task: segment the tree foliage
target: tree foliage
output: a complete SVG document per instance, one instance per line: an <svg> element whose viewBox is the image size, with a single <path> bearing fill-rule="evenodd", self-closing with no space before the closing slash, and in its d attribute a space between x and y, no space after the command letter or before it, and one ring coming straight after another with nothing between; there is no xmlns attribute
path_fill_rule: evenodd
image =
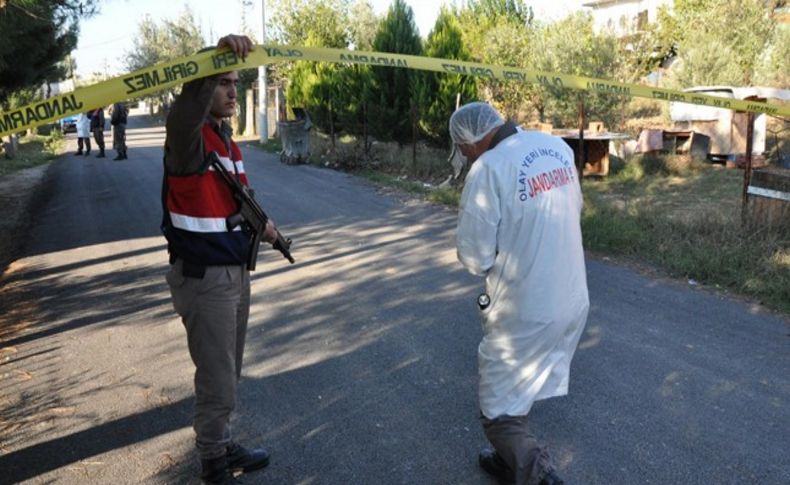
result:
<svg viewBox="0 0 790 485"><path fill-rule="evenodd" d="M357 0L351 7L349 13L349 19L350 41L351 45L358 50L370 50L374 40L380 19L376 15L369 0Z"/></svg>
<svg viewBox="0 0 790 485"><path fill-rule="evenodd" d="M94 0L61 0L56 2L43 0L7 0L0 8L0 30L4 39L0 44L0 70L3 74L0 78L0 104L7 107L12 93L21 90L33 90L46 81L54 82L63 79L66 74L65 68L60 64L76 46L79 29L79 20L94 14L96 8Z"/></svg>
<svg viewBox="0 0 790 485"><path fill-rule="evenodd" d="M342 67L332 63L318 62L299 62L285 69L290 80L287 89L286 96L289 106L306 108L315 123L323 130L334 133L337 110L345 107L344 93L339 89L338 72ZM293 24L285 23L289 27L282 29L279 35L291 42L295 41L307 46L320 47L346 48L349 40L349 33L347 29L348 2L333 0L320 0L316 2L304 2L300 1L282 2L276 16L291 15L302 21Z"/></svg>
<svg viewBox="0 0 790 485"><path fill-rule="evenodd" d="M281 0L276 2L270 19L267 23L267 36L280 43L292 45L305 45L309 38L325 47L347 47L349 40L349 33L345 26L348 19L349 0Z"/></svg>
<svg viewBox="0 0 790 485"><path fill-rule="evenodd" d="M786 89L790 89L790 25L787 24L777 25L766 49L762 54L755 67L755 83L759 84L763 84Z"/></svg>
<svg viewBox="0 0 790 485"><path fill-rule="evenodd" d="M776 26L776 20L772 15L776 0L675 0L673 8L661 8L656 33L657 45L666 52L673 48L678 54L679 65L673 69L669 81L672 87L685 88L697 85L725 84L732 85L752 85L756 68L762 55L769 46Z"/></svg>
<svg viewBox="0 0 790 485"><path fill-rule="evenodd" d="M614 37L606 33L595 33L591 15L584 13L576 13L560 21L547 25L535 32L532 38L532 47L531 64L533 68L550 73L557 73L598 78L612 79L618 71L618 43ZM589 91L572 91L555 84L550 78L546 84L537 85L538 92L543 104L542 108L555 125L566 126L574 126L578 117L578 102L581 96L584 102L586 112L590 118L604 121L607 126L617 125L619 112L617 107L622 101L621 97Z"/></svg>
<svg viewBox="0 0 790 485"><path fill-rule="evenodd" d="M456 99L459 94L461 103L466 103L476 100L477 96L476 80L472 77L452 74L427 72L418 74L417 96L420 116L420 128L432 141L441 143L448 139L448 119L455 109ZM424 56L469 61L471 56L463 43L461 28L457 18L452 11L443 7L425 44Z"/></svg>
<svg viewBox="0 0 790 485"><path fill-rule="evenodd" d="M132 49L126 52L124 57L127 70L133 71L195 53L206 45L200 28L191 10L186 5L184 10L176 20L166 19L160 23L155 22L149 15L145 16L138 26L138 32L134 40ZM180 88L172 88L161 92L151 98L158 99L160 104L166 104L167 100Z"/></svg>
<svg viewBox="0 0 790 485"><path fill-rule="evenodd" d="M191 10L186 5L184 10L176 20L165 19L161 24L156 22L150 15L146 15L138 26L138 32L134 40L132 49L126 52L124 56L127 69L133 71L180 57L193 54L205 46L203 34Z"/></svg>
<svg viewBox="0 0 790 485"><path fill-rule="evenodd" d="M411 139L415 114L413 110L416 91L417 74L412 69L389 67L374 67L372 71L378 96L373 107L373 128L376 135L385 140L395 140L401 143ZM412 9L402 0L393 0L386 16L380 24L373 43L374 51L416 55L420 55L422 51L421 40L415 23Z"/></svg>
<svg viewBox="0 0 790 485"><path fill-rule="evenodd" d="M675 0L673 7L661 9L658 21L620 38L607 31L596 31L591 15L578 11L557 22L545 23L535 19L527 0L465 0L443 8L423 48L411 10L403 0L393 0L385 17L379 21L372 12L369 0L281 0L272 19L277 40L283 43L420 55L511 66L528 70L643 83L646 76L655 75L664 61L676 56L679 60L668 76L670 87L682 88L702 84L725 84L744 85L758 82L787 88L790 59L790 30L777 25L770 13L778 0ZM412 70L387 66L340 65L300 62L287 69L289 104L306 106L322 129L360 134L370 125L378 139L411 142L416 119L421 136L441 145L447 138L446 126L459 92L464 103L477 98L491 102L505 114L521 122L550 121L557 127L577 126L579 100L583 100L588 119L600 120L615 130L624 122L626 98L609 94L566 89L552 75L535 84Z"/></svg>
<svg viewBox="0 0 790 485"><path fill-rule="evenodd" d="M534 14L531 8L522 0L470 0L466 2L466 10L475 17L491 24L503 19L516 25L526 26L532 22L534 18Z"/></svg>
<svg viewBox="0 0 790 485"><path fill-rule="evenodd" d="M535 27L529 29L502 18L495 23L491 24L489 29L485 34L486 40L477 51L481 56L479 61L487 64L504 65L529 69L531 52L530 36ZM534 85L518 82L489 79L481 79L479 82L488 99L506 116L515 119L523 119L530 115L528 111L540 104L540 100L535 97L537 89Z"/></svg>

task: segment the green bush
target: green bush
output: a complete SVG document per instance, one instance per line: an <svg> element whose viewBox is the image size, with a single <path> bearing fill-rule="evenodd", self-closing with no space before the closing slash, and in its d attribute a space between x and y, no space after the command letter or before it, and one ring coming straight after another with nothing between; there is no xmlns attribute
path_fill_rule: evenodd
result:
<svg viewBox="0 0 790 485"><path fill-rule="evenodd" d="M52 156L56 156L62 148L64 141L63 135L60 129L52 129L44 141L44 147L47 152Z"/></svg>
<svg viewBox="0 0 790 485"><path fill-rule="evenodd" d="M60 126L56 123L54 124L48 124L42 125L36 128L36 134L44 136L47 136L54 132L60 133Z"/></svg>

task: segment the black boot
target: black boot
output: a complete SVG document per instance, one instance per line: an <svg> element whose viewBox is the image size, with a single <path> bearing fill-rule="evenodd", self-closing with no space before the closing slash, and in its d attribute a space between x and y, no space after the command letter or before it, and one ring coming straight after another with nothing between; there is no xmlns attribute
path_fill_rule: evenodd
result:
<svg viewBox="0 0 790 485"><path fill-rule="evenodd" d="M122 153L123 152L118 152L118 153L115 158L112 159L115 161L117 161L125 159Z"/></svg>
<svg viewBox="0 0 790 485"><path fill-rule="evenodd" d="M510 484L515 483L515 475L509 466L501 456L496 451L489 449L483 449L479 454L479 464L482 469L494 477L502 483Z"/></svg>
<svg viewBox="0 0 790 485"><path fill-rule="evenodd" d="M236 480L228 466L228 462L226 456L222 456L214 459L201 459L201 479L203 483L210 484L219 484L223 485L232 484L237 484L242 483Z"/></svg>
<svg viewBox="0 0 790 485"><path fill-rule="evenodd" d="M228 446L226 455L228 468L232 471L240 471L247 473L264 468L269 464L270 458L269 454L264 448L252 449L247 449L235 443L232 443Z"/></svg>
<svg viewBox="0 0 790 485"><path fill-rule="evenodd" d="M102 148L97 156L96 154L96 158L105 158L105 154L103 149Z"/></svg>

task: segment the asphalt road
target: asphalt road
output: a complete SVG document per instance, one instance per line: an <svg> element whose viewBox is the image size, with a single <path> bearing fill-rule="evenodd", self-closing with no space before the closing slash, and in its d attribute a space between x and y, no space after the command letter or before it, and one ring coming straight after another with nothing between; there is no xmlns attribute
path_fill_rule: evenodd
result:
<svg viewBox="0 0 790 485"><path fill-rule="evenodd" d="M456 261L453 246L455 211L378 190L350 175L314 167L281 165L274 155L243 146L247 172L261 202L286 236L293 238L294 266L272 251L262 250L253 280L251 317L235 429L239 442L269 446L273 461L267 470L244 477L245 483L292 484L490 484L476 464L476 453L485 444L476 406L476 349L481 333L474 302L483 282L465 272ZM192 447L192 372L183 327L171 307L164 278L168 259L159 233L162 129L135 117L129 133L129 160L121 162L66 155L51 164L42 202L24 246L24 257L12 264L2 284L6 305L0 350L0 483L195 483L199 466ZM534 433L548 445L561 474L569 484L790 484L790 323L755 306L678 282L657 280L608 262L587 258L592 310L572 367L570 396L539 402L530 414Z"/></svg>

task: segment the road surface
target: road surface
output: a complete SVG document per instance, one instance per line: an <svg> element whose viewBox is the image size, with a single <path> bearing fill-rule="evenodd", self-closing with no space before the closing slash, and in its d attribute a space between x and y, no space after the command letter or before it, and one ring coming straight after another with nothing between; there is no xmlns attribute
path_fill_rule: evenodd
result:
<svg viewBox="0 0 790 485"><path fill-rule="evenodd" d="M260 200L285 235L294 239L292 266L275 251L262 250L253 280L251 317L234 431L244 444L265 444L273 454L267 470L243 478L246 483L289 484L491 484L476 464L477 451L487 443L479 426L476 399L476 350L481 334L475 302L483 281L466 273L454 258L454 210L381 191L348 174L309 166L285 166L274 156L250 146L243 147L247 172ZM197 483L198 466L191 427L192 373L183 327L172 309L164 277L168 260L159 228L163 129L138 116L129 128L129 161L78 157L68 153L52 163L34 225L23 247L23 257L13 263L4 278L0 357L0 483ZM672 281L654 279L605 261L587 258L591 313L572 367L570 396L539 402L530 414L534 433L548 445L562 477L570 484L790 484L790 326L787 321L746 303Z"/></svg>

